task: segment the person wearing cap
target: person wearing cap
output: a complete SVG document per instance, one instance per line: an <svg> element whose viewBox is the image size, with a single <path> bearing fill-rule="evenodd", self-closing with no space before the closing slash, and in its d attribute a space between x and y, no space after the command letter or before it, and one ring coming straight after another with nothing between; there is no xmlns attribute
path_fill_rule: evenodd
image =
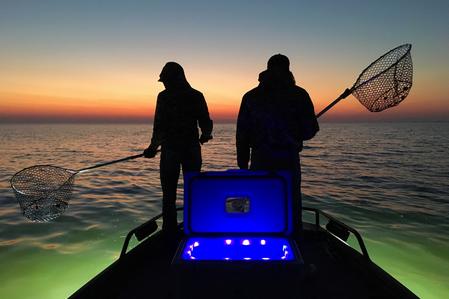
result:
<svg viewBox="0 0 449 299"><path fill-rule="evenodd" d="M284 170L291 171L293 180L293 217L296 232L301 229L301 194L300 189L301 175L299 154L303 147L303 141L313 138L319 129L318 123L315 116L313 104L306 90L296 85L294 77L289 68L290 64L289 59L280 53L271 57L268 61L266 70L259 74L259 85L245 94L242 100L238 116L236 136L237 162L240 169L263 170Z"/></svg>
<svg viewBox="0 0 449 299"><path fill-rule="evenodd" d="M213 122L210 118L206 101L202 93L192 88L186 78L182 66L175 62L167 62L162 70L159 81L164 84L165 90L159 93L157 100L153 126L153 132L150 144L144 152L144 157L153 158L161 145L160 174L163 196L162 212L163 216L163 232L170 234L177 232L176 196L178 181L181 167L183 172L200 171L202 162L200 145L205 143L212 139ZM198 125L201 130L201 137L198 131Z"/></svg>

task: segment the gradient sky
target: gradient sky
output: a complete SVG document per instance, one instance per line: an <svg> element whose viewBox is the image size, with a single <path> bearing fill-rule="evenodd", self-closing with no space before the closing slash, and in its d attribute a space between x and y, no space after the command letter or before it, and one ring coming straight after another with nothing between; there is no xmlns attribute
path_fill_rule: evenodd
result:
<svg viewBox="0 0 449 299"><path fill-rule="evenodd" d="M309 91L317 113L354 82L358 75L366 66L385 52L403 43L413 43L412 56L414 63L414 85L408 98L399 106L380 113L369 113L352 95L340 103L322 118L329 120L357 121L390 120L449 120L449 1L178 1L94 1L0 0L0 122L21 121L133 121L151 120L157 95L164 87L157 81L161 69L166 61L176 61L183 65L190 84L204 93L214 120L235 120L243 93L257 85L258 73L265 69L267 60L272 54L281 53L289 56L297 84Z"/></svg>

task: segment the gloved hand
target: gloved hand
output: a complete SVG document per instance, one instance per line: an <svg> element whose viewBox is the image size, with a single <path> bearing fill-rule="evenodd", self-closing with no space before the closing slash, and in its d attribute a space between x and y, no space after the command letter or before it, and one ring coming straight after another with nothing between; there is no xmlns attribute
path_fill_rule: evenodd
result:
<svg viewBox="0 0 449 299"><path fill-rule="evenodd" d="M145 149L143 153L145 158L152 158L156 156L157 152L157 147L151 145L146 149Z"/></svg>
<svg viewBox="0 0 449 299"><path fill-rule="evenodd" d="M200 144L203 144L208 142L210 140L214 138L210 135L204 135L202 134L199 139Z"/></svg>

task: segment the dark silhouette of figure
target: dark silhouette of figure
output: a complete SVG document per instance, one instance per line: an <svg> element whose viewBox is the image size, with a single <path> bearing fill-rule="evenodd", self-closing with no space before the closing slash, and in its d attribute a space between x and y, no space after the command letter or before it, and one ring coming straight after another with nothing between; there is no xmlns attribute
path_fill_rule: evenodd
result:
<svg viewBox="0 0 449 299"><path fill-rule="evenodd" d="M163 217L163 231L169 234L175 233L177 229L176 196L179 176L181 167L183 172L200 171L202 162L200 145L212 139L212 133L213 123L209 116L208 108L204 97L202 93L192 88L186 79L182 66L175 62L168 62L162 70L159 81L164 84L165 90L159 93L157 100L153 129L153 133L149 147L144 152L145 157L151 158L156 155L158 148L161 144L160 177L163 193L163 205L162 209ZM198 124L202 133L199 137Z"/></svg>
<svg viewBox="0 0 449 299"><path fill-rule="evenodd" d="M289 68L289 60L285 55L278 54L271 57L268 62L267 69L259 75L259 85L245 94L242 100L238 117L236 137L238 167L246 170L250 161L250 170L288 170L292 172L294 224L297 232L301 226L301 194L300 190L301 174L299 153L303 147L303 141L313 138L319 129L318 123L315 116L313 104L308 94L303 88L296 86L295 79Z"/></svg>

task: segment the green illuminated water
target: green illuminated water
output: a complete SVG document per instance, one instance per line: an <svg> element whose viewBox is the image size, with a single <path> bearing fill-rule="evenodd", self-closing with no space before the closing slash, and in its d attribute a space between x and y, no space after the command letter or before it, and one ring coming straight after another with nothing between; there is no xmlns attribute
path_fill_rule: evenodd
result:
<svg viewBox="0 0 449 299"><path fill-rule="evenodd" d="M77 168L134 154L146 146L152 129L142 125L1 125L0 130L0 265L0 298L66 298L117 258L127 231L160 212L161 189L159 185L158 161L143 159L104 168L77 177L74 197L64 215L50 223L30 223L21 215L8 181L17 170L36 164L48 164ZM449 123L413 124L323 124L319 135L306 146L302 156L304 205L321 208L357 229L363 236L372 259L421 298L446 298L449 291L449 216ZM204 170L221 170L235 167L234 125L217 125L214 140L203 148Z"/></svg>

